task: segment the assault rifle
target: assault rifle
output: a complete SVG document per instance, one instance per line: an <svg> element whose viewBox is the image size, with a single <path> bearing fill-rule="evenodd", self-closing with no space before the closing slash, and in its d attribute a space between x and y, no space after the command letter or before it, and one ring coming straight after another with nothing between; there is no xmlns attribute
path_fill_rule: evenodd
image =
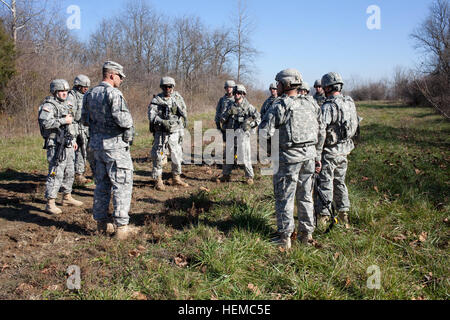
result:
<svg viewBox="0 0 450 320"><path fill-rule="evenodd" d="M55 153L56 159L58 164L64 161L67 157L66 152L66 148L71 147L72 145L73 138L69 131L68 126L69 125L62 125L58 130L58 132L56 136L56 144Z"/></svg>
<svg viewBox="0 0 450 320"><path fill-rule="evenodd" d="M321 202L322 206L326 208L329 212L331 216L331 220L332 220L330 225L325 232L325 234L329 233L333 229L334 225L338 224L338 220L336 212L335 207L332 200L328 198L329 197L325 194L324 194L320 187L321 182L318 174L316 172L314 175L314 182L313 180L314 187L315 199L317 199ZM317 207L318 206L314 206L315 215L316 221L316 226L317 228L318 218L320 213L318 212Z"/></svg>

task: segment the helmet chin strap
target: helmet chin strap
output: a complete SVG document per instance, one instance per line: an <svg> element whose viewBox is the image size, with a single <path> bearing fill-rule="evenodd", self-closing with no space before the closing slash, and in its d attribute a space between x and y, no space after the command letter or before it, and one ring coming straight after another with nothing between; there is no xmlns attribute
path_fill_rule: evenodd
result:
<svg viewBox="0 0 450 320"><path fill-rule="evenodd" d="M61 102L64 102L68 99L64 99L60 97L59 96L56 92L55 96L57 100Z"/></svg>

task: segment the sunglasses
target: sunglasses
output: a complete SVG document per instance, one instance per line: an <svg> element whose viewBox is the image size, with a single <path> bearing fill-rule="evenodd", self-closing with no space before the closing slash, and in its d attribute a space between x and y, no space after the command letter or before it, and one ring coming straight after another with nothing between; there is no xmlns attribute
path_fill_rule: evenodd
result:
<svg viewBox="0 0 450 320"><path fill-rule="evenodd" d="M241 91L236 91L235 94L243 95L245 93Z"/></svg>
<svg viewBox="0 0 450 320"><path fill-rule="evenodd" d="M163 85L162 88L165 88L170 89L175 87L172 85Z"/></svg>

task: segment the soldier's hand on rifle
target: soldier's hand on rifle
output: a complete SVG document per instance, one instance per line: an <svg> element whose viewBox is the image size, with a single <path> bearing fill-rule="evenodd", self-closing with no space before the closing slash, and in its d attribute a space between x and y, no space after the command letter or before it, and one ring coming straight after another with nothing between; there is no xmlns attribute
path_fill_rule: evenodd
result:
<svg viewBox="0 0 450 320"><path fill-rule="evenodd" d="M316 168L315 172L318 174L320 173L322 169L322 165L321 161L316 161L316 163L315 168Z"/></svg>
<svg viewBox="0 0 450 320"><path fill-rule="evenodd" d="M65 117L65 121L67 125L68 125L72 124L74 119L72 115L70 114L69 114Z"/></svg>
<svg viewBox="0 0 450 320"><path fill-rule="evenodd" d="M77 151L78 149L79 148L77 143L75 142L74 141L73 148L74 146L74 151Z"/></svg>

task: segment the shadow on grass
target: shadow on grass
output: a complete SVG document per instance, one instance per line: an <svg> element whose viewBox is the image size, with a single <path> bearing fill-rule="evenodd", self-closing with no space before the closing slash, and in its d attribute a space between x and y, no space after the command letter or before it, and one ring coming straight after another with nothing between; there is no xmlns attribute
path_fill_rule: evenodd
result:
<svg viewBox="0 0 450 320"><path fill-rule="evenodd" d="M45 182L47 177L46 175L30 173L19 172L15 170L9 169L4 170L6 171L0 172L0 180L7 181L14 181L33 182Z"/></svg>
<svg viewBox="0 0 450 320"><path fill-rule="evenodd" d="M409 127L402 129L380 124L373 124L363 127L361 141L359 145L352 153L350 157L350 167L349 176L369 177L372 183L376 185L381 193L386 192L392 194L407 195L407 197L401 197L402 201L410 201L414 197L420 195L426 195L436 206L444 201L446 197L450 196L450 187L448 181L449 176L447 159L450 148L450 130L446 128L433 130L433 126L429 125L430 129L414 128ZM365 147L377 147L382 151L367 151ZM357 187L365 186L358 183Z"/></svg>
<svg viewBox="0 0 450 320"><path fill-rule="evenodd" d="M92 234L81 225L65 222L67 221L57 221L37 214L32 212L38 212L45 213L44 210L34 206L22 203L22 198L14 198L8 197L7 199L3 198L0 198L0 205L6 205L9 207L0 208L0 218L13 222L21 222L38 225L42 227L49 227L53 226L59 229L62 229L67 232L76 233L80 235L87 236Z"/></svg>
<svg viewBox="0 0 450 320"><path fill-rule="evenodd" d="M132 215L131 220L138 225L143 225L153 221L157 221L177 230L181 230L192 225L197 225L200 223L207 226L215 228L226 234L230 232L234 229L244 229L250 232L260 234L264 236L271 234L273 231L268 219L260 215L258 209L246 203L232 199L228 200L212 201L204 191L184 197L179 197L166 200L164 204L165 210L156 214L148 214ZM225 212L230 213L223 216L218 216L211 213L211 210L215 207L221 208Z"/></svg>
<svg viewBox="0 0 450 320"><path fill-rule="evenodd" d="M358 103L356 104L358 109L360 108L365 109L376 109L380 110L393 109L393 110L398 109L405 109L410 108L412 107L400 104L378 104L380 105L375 104L371 104L364 102L360 103Z"/></svg>
<svg viewBox="0 0 450 320"><path fill-rule="evenodd" d="M448 138L450 135L450 129L442 129L438 130L411 128L399 128L378 124L371 124L362 128L361 140L362 144L372 144L387 143L391 144L396 143L401 143L405 145L414 146L421 148L432 147L441 148L448 151L450 147L450 142Z"/></svg>

